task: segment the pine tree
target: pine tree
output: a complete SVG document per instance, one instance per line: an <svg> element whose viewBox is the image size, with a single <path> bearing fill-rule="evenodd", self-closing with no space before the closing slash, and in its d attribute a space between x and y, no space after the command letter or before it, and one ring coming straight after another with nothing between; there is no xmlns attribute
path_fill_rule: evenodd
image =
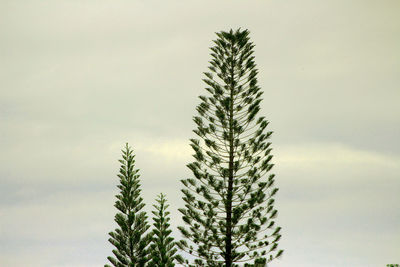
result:
<svg viewBox="0 0 400 267"><path fill-rule="evenodd" d="M281 227L274 226L277 211L274 207L274 196L278 190L274 185L274 174L269 174L272 167L271 143L269 141L272 131L265 131L269 123L264 116L258 116L263 93L257 83L257 72L253 52L254 44L249 41L249 30L240 30L216 33L217 37L212 48L209 72L204 73L208 96L199 96L201 101L197 108L198 115L193 119L198 128L193 131L199 139L190 139L195 161L187 165L195 177L182 180L185 208L180 209L185 226L178 227L185 238L178 243L179 248L196 257L193 263L197 266L259 266L265 266L269 262L282 254L282 250L277 250Z"/></svg>
<svg viewBox="0 0 400 267"><path fill-rule="evenodd" d="M114 232L110 232L109 242L117 248L112 251L115 257L107 257L114 267L129 267L144 266L148 260L148 252L147 248L150 242L151 235L146 233L149 227L146 214L142 210L144 206L143 200L140 196L140 187L138 170L133 168L135 162L133 152L127 143L122 153L121 165L119 172L120 183L117 187L121 190L116 196L115 206L119 211L115 216L115 221L119 227ZM104 265L109 267L111 265Z"/></svg>
<svg viewBox="0 0 400 267"><path fill-rule="evenodd" d="M170 221L169 214L171 213L166 210L170 206L166 202L165 196L162 194L160 194L157 199L158 205L153 205L156 211L152 211L153 215L154 227L153 232L152 241L150 245L151 256L151 260L148 266L151 267L155 266L164 267L171 267L175 266L174 262L176 257L180 257L174 254L178 251L175 246L174 238L170 236L171 233L169 221Z"/></svg>

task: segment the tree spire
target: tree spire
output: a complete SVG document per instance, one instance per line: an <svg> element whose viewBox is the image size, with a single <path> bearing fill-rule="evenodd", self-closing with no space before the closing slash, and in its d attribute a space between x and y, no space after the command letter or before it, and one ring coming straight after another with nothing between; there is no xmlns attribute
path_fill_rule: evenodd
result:
<svg viewBox="0 0 400 267"><path fill-rule="evenodd" d="M190 140L195 161L187 165L195 177L182 180L185 208L179 210L187 227L178 227L186 239L179 242L179 248L196 257L194 263L199 266L236 266L243 263L247 266L262 266L282 254L282 250L277 251L281 228L274 224L277 211L274 207L274 196L278 190L274 185L274 175L269 173L273 166L269 139L272 133L266 130L269 122L264 117L259 115L262 92L257 83L257 71L253 53L254 44L250 42L249 30L239 30L216 33L217 37L212 48L209 72L204 72L207 95L200 96L200 103L197 107L198 115L193 118L197 127L194 131L198 138Z"/></svg>

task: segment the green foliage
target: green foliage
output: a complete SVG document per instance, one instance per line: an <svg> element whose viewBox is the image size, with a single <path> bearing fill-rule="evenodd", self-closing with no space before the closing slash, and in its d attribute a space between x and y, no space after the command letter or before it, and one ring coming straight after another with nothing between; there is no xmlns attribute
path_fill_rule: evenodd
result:
<svg viewBox="0 0 400 267"><path fill-rule="evenodd" d="M190 140L195 161L187 165L195 177L182 180L185 208L180 209L185 226L178 227L185 239L178 242L178 247L197 258L192 264L187 260L181 262L191 266L239 266L264 266L273 259L280 256L283 251L277 249L281 228L275 225L277 211L274 207L274 196L279 189L274 186L275 176L269 173L272 167L271 143L269 141L272 132L266 130L269 123L264 117L258 115L263 93L257 83L257 72L253 52L254 44L249 41L249 30L240 30L218 33L212 49L209 72L204 73L207 95L200 96L200 103L197 107L198 114L193 119L198 128L193 131L199 138Z"/></svg>
<svg viewBox="0 0 400 267"><path fill-rule="evenodd" d="M158 205L153 205L156 211L152 211L153 215L154 215L153 220L154 221L153 225L154 227L153 232L152 241L150 245L151 260L148 266L171 267L175 266L174 261L180 255L175 255L177 251L173 237L170 236L171 233L169 221L170 221L169 214L171 214L167 211L168 205L164 195L160 194L157 199Z"/></svg>
<svg viewBox="0 0 400 267"><path fill-rule="evenodd" d="M115 216L115 221L119 227L114 232L110 232L109 242L115 246L115 249L112 251L115 257L107 257L114 267L128 267L145 266L148 260L148 252L147 248L150 242L151 235L146 233L149 227L146 214L142 210L144 206L143 200L140 196L140 187L138 170L134 169L135 162L133 152L126 143L125 150L122 150L122 159L118 161L122 164L119 172L120 183L117 187L121 190L116 196L117 200L114 205L119 211Z"/></svg>

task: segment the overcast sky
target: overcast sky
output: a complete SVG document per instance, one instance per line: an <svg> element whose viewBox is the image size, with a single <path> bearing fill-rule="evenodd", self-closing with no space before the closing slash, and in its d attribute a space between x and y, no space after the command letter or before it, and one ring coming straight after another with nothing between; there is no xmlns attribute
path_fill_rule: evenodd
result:
<svg viewBox="0 0 400 267"><path fill-rule="evenodd" d="M273 262L272 267L377 266L400 262L400 1L289 0L239 1L140 1L136 0L10 1L0 0L0 267L103 266L113 247L108 242L108 232L114 229L115 199L120 152L125 142L129 142L136 154L136 167L140 169L143 197L149 211L158 193L165 192L169 201L175 236L180 236L174 227L181 223L178 208L183 207L179 180L191 174L185 165L191 161L188 139L194 137L192 117L200 95L206 93L201 75L207 68L215 32L238 28L249 29L254 43L260 86L265 91L260 113L270 120L277 187L281 188L275 201L279 214L277 222L282 228L280 247L285 250L283 257Z"/></svg>

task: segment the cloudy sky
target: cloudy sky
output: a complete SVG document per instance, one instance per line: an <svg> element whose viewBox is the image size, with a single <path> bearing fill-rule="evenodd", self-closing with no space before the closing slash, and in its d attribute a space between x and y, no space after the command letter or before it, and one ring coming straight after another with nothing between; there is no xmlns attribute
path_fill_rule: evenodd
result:
<svg viewBox="0 0 400 267"><path fill-rule="evenodd" d="M191 174L184 165L191 161L188 139L194 137L192 120L199 95L205 94L202 72L207 70L210 47L217 31L241 28L249 29L254 43L260 85L265 92L261 113L270 121L277 185L280 189L276 202L283 236L280 246L285 252L282 258L272 263L271 267L288 266L320 267L325 266L384 266L388 263L400 263L400 34L400 1L289 0L241 1L142 1L136 0L10 1L0 0L0 266L22 267L29 266L102 266L111 252L107 233L114 228L114 206L120 150L127 141L136 152L136 165L141 174L143 197L149 210L158 192L165 192L169 201L173 227L181 223L177 208L182 207L179 180Z"/></svg>

